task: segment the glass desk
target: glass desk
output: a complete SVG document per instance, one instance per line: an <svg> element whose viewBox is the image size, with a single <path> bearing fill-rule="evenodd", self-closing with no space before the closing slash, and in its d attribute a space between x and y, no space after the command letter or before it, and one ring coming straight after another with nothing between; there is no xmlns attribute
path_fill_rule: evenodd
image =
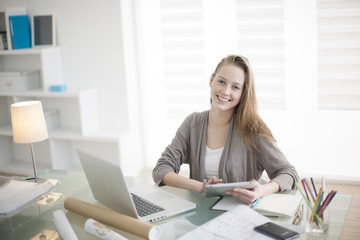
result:
<svg viewBox="0 0 360 240"><path fill-rule="evenodd" d="M84 229L84 224L87 218L64 209L63 202L68 196L94 204L101 205L94 199L84 173L79 172L56 170L44 170L39 172L39 177L44 178L58 179L61 183L56 186L55 192L63 193L63 197L51 208L41 213L37 216L13 230L0 230L0 239L18 240L25 239L39 239L40 234L47 235L47 239L59 239L56 228L53 222L53 211L60 209L64 211L79 239L99 239L87 233ZM208 209L216 202L217 198L207 198L202 194L190 191L165 186L162 189L187 199L197 204L196 209L153 223L161 228L161 239L176 239L194 229L198 226L219 215L224 212ZM330 210L330 226L328 239L340 239L347 215L351 202L352 196L344 194L337 194L333 200ZM130 186L152 182L152 179L144 178L127 177L127 183ZM128 239L142 239L131 234L112 228ZM298 239L313 239L304 233ZM17 215L11 218L19 218ZM303 219L301 224L305 224ZM2 224L1 219L0 217L0 224Z"/></svg>

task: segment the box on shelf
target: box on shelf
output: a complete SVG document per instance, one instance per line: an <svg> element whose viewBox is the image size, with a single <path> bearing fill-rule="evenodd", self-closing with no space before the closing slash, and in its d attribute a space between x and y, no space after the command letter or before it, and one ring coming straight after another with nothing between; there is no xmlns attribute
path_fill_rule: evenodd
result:
<svg viewBox="0 0 360 240"><path fill-rule="evenodd" d="M0 91L22 91L31 89L40 88L39 71L37 70L33 70L35 71L22 71L4 72L0 72Z"/></svg>
<svg viewBox="0 0 360 240"><path fill-rule="evenodd" d="M44 114L47 130L48 131L55 129L59 127L58 115L58 111L55 109L44 109Z"/></svg>

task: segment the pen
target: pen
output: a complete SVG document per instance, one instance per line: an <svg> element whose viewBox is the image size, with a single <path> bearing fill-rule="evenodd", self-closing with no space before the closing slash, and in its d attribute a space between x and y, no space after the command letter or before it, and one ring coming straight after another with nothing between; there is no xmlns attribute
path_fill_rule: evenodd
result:
<svg viewBox="0 0 360 240"><path fill-rule="evenodd" d="M261 198L259 196L252 204L250 207L251 208L253 208L257 205Z"/></svg>

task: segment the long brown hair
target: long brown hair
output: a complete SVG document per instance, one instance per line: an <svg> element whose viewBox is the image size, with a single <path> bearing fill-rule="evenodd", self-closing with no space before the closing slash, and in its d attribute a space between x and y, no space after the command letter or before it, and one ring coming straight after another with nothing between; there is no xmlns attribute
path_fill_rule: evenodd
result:
<svg viewBox="0 0 360 240"><path fill-rule="evenodd" d="M260 151L257 147L255 143L255 136L275 141L275 139L272 134L269 128L261 118L258 113L257 106L257 101L255 92L254 79L253 73L251 67L247 58L239 55L229 55L221 60L217 66L213 75L214 76L218 71L221 67L227 64L232 64L239 67L244 70L245 76L244 84L242 88L242 94L239 102L234 111L235 131L243 136L249 148L253 150Z"/></svg>

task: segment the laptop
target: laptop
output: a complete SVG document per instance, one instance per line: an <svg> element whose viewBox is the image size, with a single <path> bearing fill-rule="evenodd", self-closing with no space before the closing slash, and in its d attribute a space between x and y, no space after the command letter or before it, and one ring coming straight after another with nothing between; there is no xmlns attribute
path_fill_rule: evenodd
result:
<svg viewBox="0 0 360 240"><path fill-rule="evenodd" d="M161 189L154 184L137 185L129 189L126 182L123 174L121 168L117 165L80 149L76 149L87 179L94 197L98 201L108 207L122 214L133 217L145 222L152 222L184 212L195 209L196 204L187 200L167 192Z"/></svg>

